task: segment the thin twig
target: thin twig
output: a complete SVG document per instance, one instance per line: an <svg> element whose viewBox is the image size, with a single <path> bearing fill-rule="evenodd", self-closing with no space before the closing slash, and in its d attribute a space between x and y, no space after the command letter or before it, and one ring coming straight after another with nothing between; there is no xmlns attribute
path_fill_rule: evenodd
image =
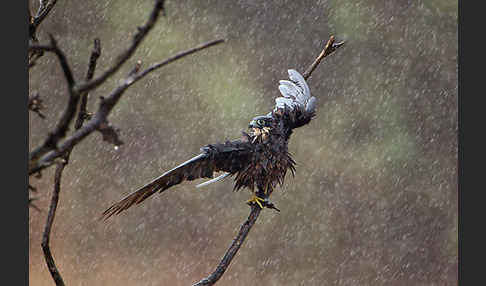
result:
<svg viewBox="0 0 486 286"><path fill-rule="evenodd" d="M153 71L177 60L201 50L215 45L224 42L224 40L217 40L208 42L196 47L179 53L159 63L153 65L141 72L128 77L117 87L112 91L108 97L102 99L98 110L90 120L81 128L67 138L53 150L36 160L31 162L29 166L29 175L33 174L53 164L54 159L60 157L68 149L77 144L94 131L99 130L101 124L106 123L109 114L125 91L133 84Z"/></svg>
<svg viewBox="0 0 486 286"><path fill-rule="evenodd" d="M54 6L56 4L57 0L47 1L43 1L41 0L39 8L37 13L36 16L34 16L32 25L34 25L34 34L36 29L40 24L47 16L50 12Z"/></svg>
<svg viewBox="0 0 486 286"><path fill-rule="evenodd" d="M54 53L58 58L60 64L62 68L69 87L72 87L75 83L73 75L68 63L66 57L63 52L58 46L56 41L52 34L49 34L50 40L50 44L48 45L36 44L30 44L28 48L29 51L46 51Z"/></svg>
<svg viewBox="0 0 486 286"><path fill-rule="evenodd" d="M90 58L88 68L86 75L86 80L88 81L92 79L94 75L94 73L97 63L98 58L101 56L101 44L99 38L95 38L94 41L94 45Z"/></svg>
<svg viewBox="0 0 486 286"><path fill-rule="evenodd" d="M68 91L69 97L67 106L60 119L52 132L51 131L45 140L42 145L34 149L29 155L29 160L32 162L49 151L56 148L58 141L65 137L69 127L69 125L72 121L76 113L77 106L79 99L79 94L73 92L73 86L76 84L70 67L65 55L57 45L56 41L52 35L49 35L51 42L49 46L39 45L33 45L29 46L29 49L36 50L42 50L52 52L56 55L62 68L66 80L68 85Z"/></svg>
<svg viewBox="0 0 486 286"><path fill-rule="evenodd" d="M259 216L261 211L260 207L253 204L251 207L250 213L248 218L241 227L239 232L228 249L220 262L214 271L207 277L192 286L202 286L213 285L221 278L237 252L245 240L249 232ZM343 44L343 43L334 44L334 36L331 36L324 49L312 64L307 69L303 76L307 80L315 69L320 64L321 60L333 52Z"/></svg>
<svg viewBox="0 0 486 286"><path fill-rule="evenodd" d="M37 12L35 16L32 16L30 5L30 0L28 5L29 25L29 35L30 39L33 43L37 43L38 41L36 34L37 29L41 23L47 16L54 6L58 0L47 1L49 0L40 0L40 4ZM42 50L36 50L30 51L29 49L28 65L29 69L34 66L37 60L44 54Z"/></svg>
<svg viewBox="0 0 486 286"><path fill-rule="evenodd" d="M38 51L29 52L29 60L28 67L29 69L34 66L35 66L38 59L42 56L43 56L44 52L41 50L36 50Z"/></svg>
<svg viewBox="0 0 486 286"><path fill-rule="evenodd" d="M87 72L86 77L87 82L92 79L94 75L94 72L96 67L97 61L101 54L101 46L100 41L97 37L94 41L94 47L91 54ZM80 105L77 119L75 123L75 130L78 130L83 124L85 120L89 118L89 115L87 111L87 104L89 93L86 93L82 95L81 94Z"/></svg>
<svg viewBox="0 0 486 286"><path fill-rule="evenodd" d="M132 55L145 37L148 33L153 27L157 20L160 13L164 8L164 0L157 0L154 8L146 24L140 27L138 27L137 32L132 39L132 43L129 48L117 57L115 64L95 79L82 83L76 87L77 92L85 92L91 90L93 90L100 85L107 79L121 68L121 67Z"/></svg>
<svg viewBox="0 0 486 286"><path fill-rule="evenodd" d="M63 161L57 163L57 165L54 180L54 188L48 214L46 223L43 235L42 244L41 244L44 254L45 259L49 270L53 279L58 286L64 284L62 277L56 266L54 259L50 250L49 242L50 240L50 235L58 203L59 197L61 180L62 172L67 162Z"/></svg>
<svg viewBox="0 0 486 286"><path fill-rule="evenodd" d="M341 47L344 43L344 42L335 43L335 39L333 35L331 35L323 50L322 51L312 64L308 67L306 71L304 72L303 77L307 80L315 69L324 58L334 52L337 48Z"/></svg>
<svg viewBox="0 0 486 286"><path fill-rule="evenodd" d="M149 73L161 67L188 55L204 49L224 42L226 40L222 39L217 39L219 40L215 40L207 42L188 50L179 53L161 62L154 64L148 68L138 74L134 77L134 80L137 80L143 77Z"/></svg>

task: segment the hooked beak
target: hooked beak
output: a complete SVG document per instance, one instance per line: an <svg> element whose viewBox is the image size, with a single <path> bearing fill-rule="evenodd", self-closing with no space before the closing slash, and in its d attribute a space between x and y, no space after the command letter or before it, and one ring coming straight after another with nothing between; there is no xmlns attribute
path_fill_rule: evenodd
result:
<svg viewBox="0 0 486 286"><path fill-rule="evenodd" d="M257 128L257 125L255 120L252 120L249 125L248 128Z"/></svg>

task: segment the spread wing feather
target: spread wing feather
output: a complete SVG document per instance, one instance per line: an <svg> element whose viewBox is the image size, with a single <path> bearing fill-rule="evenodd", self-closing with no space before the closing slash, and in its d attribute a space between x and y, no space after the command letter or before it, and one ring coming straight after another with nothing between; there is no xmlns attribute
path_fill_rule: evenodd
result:
<svg viewBox="0 0 486 286"><path fill-rule="evenodd" d="M106 220L113 215L118 214L135 204L138 204L157 192L162 192L173 186L178 184L186 180L193 180L201 178L212 178L214 172L223 171L233 174L244 168L250 162L249 157L253 148L249 142L234 141L220 144L209 145L201 148L202 153L174 168L166 172L152 181L113 205L103 212L102 218Z"/></svg>
<svg viewBox="0 0 486 286"><path fill-rule="evenodd" d="M315 103L316 99L311 95L309 87L304 78L300 73L293 69L289 69L288 72L290 80L279 80L279 90L283 97L276 98L276 104L275 109L280 109L278 108L293 110L299 108L309 113L313 113L315 110Z"/></svg>
<svg viewBox="0 0 486 286"><path fill-rule="evenodd" d="M282 96L275 99L276 104L273 113L280 118L285 118L284 121L287 122L286 126L291 129L300 127L309 123L311 119L315 114L316 102L316 98L311 95L309 87L304 78L300 73L292 69L288 69L289 80L279 80L279 90Z"/></svg>

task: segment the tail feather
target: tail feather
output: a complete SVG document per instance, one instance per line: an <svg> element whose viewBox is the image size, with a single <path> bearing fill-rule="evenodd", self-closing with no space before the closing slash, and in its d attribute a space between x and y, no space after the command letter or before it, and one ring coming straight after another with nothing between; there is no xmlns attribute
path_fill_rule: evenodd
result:
<svg viewBox="0 0 486 286"><path fill-rule="evenodd" d="M101 219L106 220L113 215L118 214L135 204L139 204L140 203L158 191L162 192L163 191L186 180L191 180L206 175L200 171L205 168L206 168L205 172L212 175L213 169L207 167L204 163L208 156L209 155L203 153L166 172L138 190L130 194L125 198L109 207L106 211L103 212Z"/></svg>
<svg viewBox="0 0 486 286"><path fill-rule="evenodd" d="M140 203L149 197L153 194L157 192L156 184L154 182L129 195L120 201L114 204L104 211L101 218L104 220L106 220L113 215L116 215L127 209L133 205Z"/></svg>

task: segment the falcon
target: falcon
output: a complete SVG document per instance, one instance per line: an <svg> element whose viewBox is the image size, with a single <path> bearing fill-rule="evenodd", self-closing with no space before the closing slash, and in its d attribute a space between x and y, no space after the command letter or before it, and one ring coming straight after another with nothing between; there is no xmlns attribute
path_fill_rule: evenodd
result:
<svg viewBox="0 0 486 286"><path fill-rule="evenodd" d="M288 142L294 129L308 124L315 115L316 98L311 95L309 87L302 75L294 69L288 69L289 80L279 80L279 90L282 96L276 98L274 109L268 114L256 117L251 120L248 127L248 132L243 131L240 139L223 143L211 144L205 146L200 149L200 154L163 174L111 206L103 213L102 218L107 219L113 215L118 214L134 205L139 204L157 192L162 192L185 181L207 178L212 179L197 186L201 187L219 181L227 177L234 177L234 192L246 187L253 194L247 203L262 208L266 207L278 210L269 200L269 196L278 185L283 185L288 169L294 176L295 170L295 163L288 151ZM219 172L225 172L214 179L213 175Z"/></svg>

